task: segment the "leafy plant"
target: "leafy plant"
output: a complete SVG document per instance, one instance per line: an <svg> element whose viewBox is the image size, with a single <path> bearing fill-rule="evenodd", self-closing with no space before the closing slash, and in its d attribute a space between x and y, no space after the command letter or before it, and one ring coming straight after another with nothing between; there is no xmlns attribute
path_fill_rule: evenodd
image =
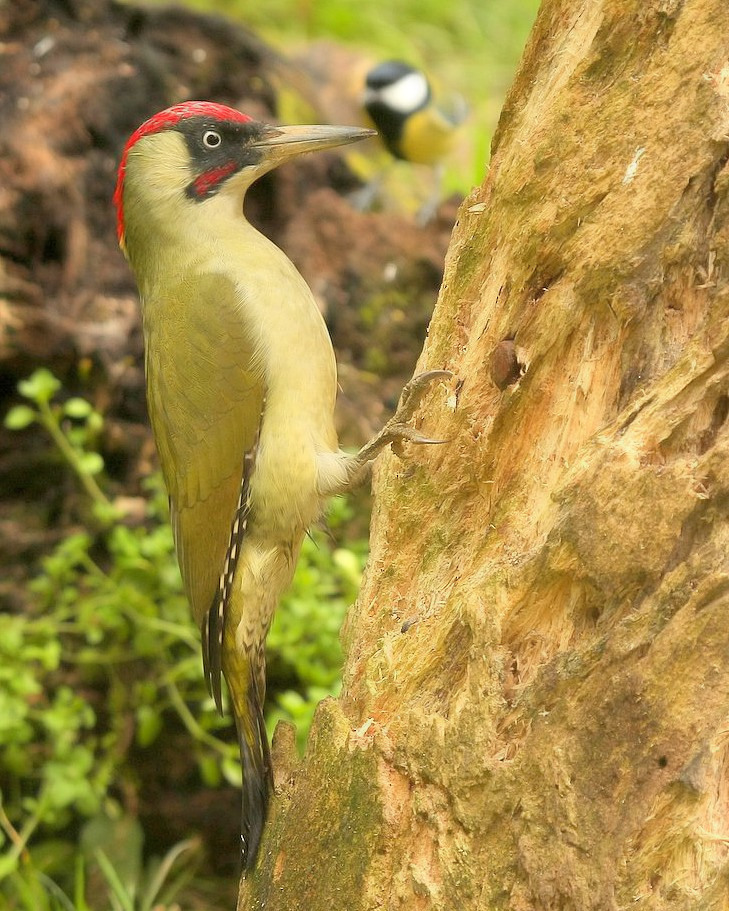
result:
<svg viewBox="0 0 729 911"><path fill-rule="evenodd" d="M104 469L103 457L94 449L103 425L102 417L87 400L79 397L68 398L62 405L52 401L61 388L61 382L46 368L38 368L30 377L18 383L18 392L34 405L20 404L10 409L5 418L5 427L14 430L22 430L36 422L45 428L61 453L75 473L96 508L99 517L109 521L114 515L112 505L97 483L95 476ZM73 420L73 424L64 429L63 422L67 418Z"/></svg>
<svg viewBox="0 0 729 911"><path fill-rule="evenodd" d="M159 475L146 482L144 520L131 525L103 489L104 460L97 449L104 420L83 398L65 398L58 379L41 369L18 386L27 403L14 406L5 417L6 426L20 431L35 422L44 427L79 481L93 508L94 526L70 534L42 561L40 573L29 583L30 607L23 615L0 614L0 849L0 895L13 896L11 907L49 909L75 907L84 911L81 879L92 861L107 880L114 911L144 911L159 894L153 875L133 890L119 875L119 866L106 851L69 865L76 871L73 883L69 879L68 844L50 838L81 818L121 813L115 795L136 786L128 760L129 749L153 746L173 721L186 730L203 784L215 786L224 778L238 786L240 773L237 744L220 736L230 722L219 717L203 683L198 637L184 596L168 520L165 494ZM350 549L336 548L321 531L305 542L294 583L278 612L269 639L271 726L281 717L295 721L303 745L317 700L337 690L341 660L338 631L347 606L355 597L365 556L366 542L358 542ZM329 523L341 532L350 514L347 504L336 500ZM74 895L72 902L55 882L59 881Z"/></svg>
<svg viewBox="0 0 729 911"><path fill-rule="evenodd" d="M83 827L79 851L70 859L74 868L68 894L45 871L44 857L50 853L42 848L27 856L15 874L5 880L5 895L10 908L25 911L91 911L95 907L108 907L115 911L172 911L174 899L196 874L201 845L197 839L188 839L175 844L162 858L152 857L145 862L143 856L143 836L138 821L127 814L112 818L102 812ZM69 861L69 852L62 850L65 859Z"/></svg>
<svg viewBox="0 0 729 911"><path fill-rule="evenodd" d="M113 911L161 911L168 906L195 874L201 846L199 840L192 838L174 844L162 858L152 857L145 863L143 855L143 833L137 820L129 814L112 817L101 813L84 827L81 838L81 847L86 860L85 869L96 893L101 893Z"/></svg>

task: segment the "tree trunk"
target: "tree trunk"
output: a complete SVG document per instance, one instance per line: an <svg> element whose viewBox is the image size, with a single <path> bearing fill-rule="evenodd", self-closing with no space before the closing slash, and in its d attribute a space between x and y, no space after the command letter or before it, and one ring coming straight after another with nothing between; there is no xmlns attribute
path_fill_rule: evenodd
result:
<svg viewBox="0 0 729 911"><path fill-rule="evenodd" d="M465 203L453 236L445 279L418 369L449 368L458 380L429 394L418 421L428 434L450 442L385 456L378 465L371 556L365 583L344 631L348 654L343 695L320 705L304 763L287 768L284 730L275 745L279 788L257 871L242 883L239 909L330 911L369 909L716 908L727 907L729 830L729 318L729 3L720 0L545 0L498 127L488 179Z"/></svg>

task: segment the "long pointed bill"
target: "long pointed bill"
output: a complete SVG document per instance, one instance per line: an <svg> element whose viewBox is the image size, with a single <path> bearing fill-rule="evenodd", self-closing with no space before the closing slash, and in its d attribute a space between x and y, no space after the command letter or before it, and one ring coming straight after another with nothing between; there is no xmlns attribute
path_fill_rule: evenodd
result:
<svg viewBox="0 0 729 911"><path fill-rule="evenodd" d="M253 146L261 151L265 159L272 164L278 164L287 159L307 152L327 149L355 142L376 135L376 131L367 128L323 125L298 125L294 126L271 126L257 139Z"/></svg>

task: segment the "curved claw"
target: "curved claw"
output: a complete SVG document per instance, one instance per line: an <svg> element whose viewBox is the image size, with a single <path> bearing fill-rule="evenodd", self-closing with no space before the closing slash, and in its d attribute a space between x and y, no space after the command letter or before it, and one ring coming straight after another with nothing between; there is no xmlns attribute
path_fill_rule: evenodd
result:
<svg viewBox="0 0 729 911"><path fill-rule="evenodd" d="M435 439L426 437L408 423L412 419L426 389L435 380L453 377L453 372L446 370L431 370L417 375L404 387L398 408L395 413L376 436L362 447L357 454L347 459L347 480L340 486L332 487L328 493L340 492L351 486L361 469L385 447L391 444L396 454L401 455L401 443L406 443L439 445L450 441L446 439Z"/></svg>
<svg viewBox="0 0 729 911"><path fill-rule="evenodd" d="M430 370L417 375L410 380L403 389L396 415L399 422L405 422L411 417L425 392L432 382L439 379L450 378L454 375L450 370Z"/></svg>
<svg viewBox="0 0 729 911"><path fill-rule="evenodd" d="M431 369L433 370L425 371L416 375L407 385L414 383L418 384L431 381L436 378L442 377L447 378L453 377L453 372L446 369Z"/></svg>
<svg viewBox="0 0 729 911"><path fill-rule="evenodd" d="M407 383L403 389L402 398L406 397L423 389L432 382L437 379L454 377L452 371L441 369L433 369L416 375Z"/></svg>
<svg viewBox="0 0 729 911"><path fill-rule="evenodd" d="M426 437L415 428L409 425L403 424L398 422L386 427L383 433L383 441L388 443L401 442L405 441L417 444L443 444L450 441L443 439L435 439Z"/></svg>

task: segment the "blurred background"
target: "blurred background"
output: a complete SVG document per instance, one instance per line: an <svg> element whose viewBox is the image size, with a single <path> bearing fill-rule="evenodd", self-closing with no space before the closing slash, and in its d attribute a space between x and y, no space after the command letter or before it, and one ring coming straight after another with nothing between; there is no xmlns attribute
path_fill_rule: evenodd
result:
<svg viewBox="0 0 729 911"><path fill-rule="evenodd" d="M238 106L259 119L287 122L366 122L361 100L367 71L383 60L399 59L428 73L436 99L465 101L468 112L437 175L431 165L396 161L379 142L304 159L266 177L248 194L246 214L291 257L314 290L333 337L340 369L339 429L344 446L356 447L381 425L415 366L441 280L445 252L462 197L483 180L499 111L536 14L538 0L267 0L195 0L183 7L90 0L9 0L0 9L0 465L0 909L81 911L233 908L238 879L239 767L233 726L217 715L203 684L198 635L183 597L144 402L143 355L136 290L116 243L111 197L121 148L136 126L159 109L187 98L205 98ZM268 726L293 721L301 752L317 702L338 691L342 659L339 632L347 609L356 597L367 554L369 495L365 489L357 497L334 501L326 521L306 541L294 584L280 607L268 640ZM426 219L422 206L435 199Z"/></svg>

